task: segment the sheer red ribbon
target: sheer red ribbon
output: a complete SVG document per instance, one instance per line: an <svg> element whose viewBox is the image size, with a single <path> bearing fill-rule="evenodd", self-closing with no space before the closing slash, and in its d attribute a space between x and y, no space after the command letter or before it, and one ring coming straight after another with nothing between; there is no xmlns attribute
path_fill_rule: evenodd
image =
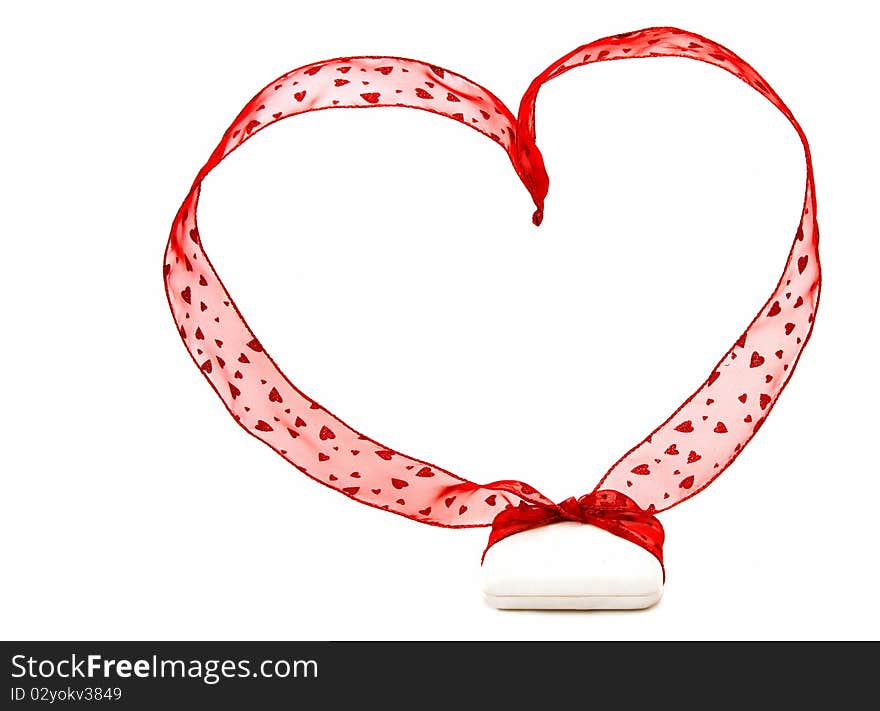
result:
<svg viewBox="0 0 880 711"><path fill-rule="evenodd" d="M362 503L433 525L456 528L494 525L489 545L509 534L562 519L590 522L647 549L662 561L662 528L652 514L675 506L703 489L730 465L762 425L791 376L812 331L821 282L813 173L807 138L789 109L755 70L729 50L701 36L674 28L652 28L605 38L580 47L553 63L532 82L522 99L517 117L491 92L454 72L415 60L389 57L351 57L322 61L290 71L263 88L242 110L196 177L173 222L164 258L164 281L169 305L186 349L237 423L310 477ZM763 307L694 391L663 423L615 462L588 496L556 504L524 482L508 480L477 484L427 462L394 450L360 433L300 391L286 377L246 323L205 254L195 214L203 179L224 157L271 124L294 115L323 109L397 106L420 109L456 120L496 141L504 149L535 204L534 224L540 224L549 182L536 141L534 107L541 85L573 68L600 61L666 56L700 60L728 71L763 95L786 116L802 141L808 170L802 214L782 275Z"/></svg>

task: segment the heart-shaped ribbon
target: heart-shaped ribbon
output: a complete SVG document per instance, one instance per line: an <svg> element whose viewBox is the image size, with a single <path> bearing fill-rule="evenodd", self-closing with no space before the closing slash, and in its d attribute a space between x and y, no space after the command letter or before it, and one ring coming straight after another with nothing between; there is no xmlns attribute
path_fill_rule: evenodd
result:
<svg viewBox="0 0 880 711"><path fill-rule="evenodd" d="M362 503L432 525L448 527L494 526L490 543L525 527L566 519L596 524L649 550L662 561L662 528L652 515L692 497L714 480L739 454L764 421L791 376L812 331L821 283L813 172L806 136L789 109L755 70L729 50L701 36L674 28L652 28L605 38L575 49L542 72L524 93L517 117L490 91L449 70L414 60L390 57L351 57L322 61L288 72L262 89L242 110L196 177L173 222L164 258L164 281L169 305L185 348L238 424L312 478ZM762 94L787 117L802 141L807 165L805 196L800 221L782 275L763 307L694 391L666 420L619 459L589 495L557 505L523 482L510 480L481 485L383 445L355 430L292 385L247 325L205 254L195 217L203 178L226 156L269 125L290 116L323 109L399 106L424 110L456 120L496 141L506 152L535 204L534 223L540 225L549 183L535 134L535 102L541 85L576 67L600 61L671 56L699 60L726 70Z"/></svg>

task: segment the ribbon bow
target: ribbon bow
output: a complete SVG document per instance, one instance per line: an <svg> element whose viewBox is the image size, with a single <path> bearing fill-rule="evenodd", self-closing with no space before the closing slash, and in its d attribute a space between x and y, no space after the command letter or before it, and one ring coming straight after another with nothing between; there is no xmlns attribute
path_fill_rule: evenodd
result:
<svg viewBox="0 0 880 711"><path fill-rule="evenodd" d="M499 513L494 519L486 548L483 553L483 559L491 546L503 539L514 534L565 520L594 525L637 545L654 555L663 567L662 548L665 536L661 522L649 511L643 510L628 496L613 490L593 491L579 498L570 497L558 504L528 503L522 500L518 506L510 506Z"/></svg>

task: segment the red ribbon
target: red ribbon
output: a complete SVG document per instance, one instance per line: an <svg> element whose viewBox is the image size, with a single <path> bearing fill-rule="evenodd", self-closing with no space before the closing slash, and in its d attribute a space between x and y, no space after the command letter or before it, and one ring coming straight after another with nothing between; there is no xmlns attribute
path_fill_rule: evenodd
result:
<svg viewBox="0 0 880 711"><path fill-rule="evenodd" d="M642 510L632 499L622 493L610 490L593 491L579 498L570 497L558 504L544 504L520 502L518 506L507 507L494 518L488 542L483 554L483 560L487 551L496 543L511 535L565 520L593 525L640 546L655 556L663 567L662 548L665 536L663 527L657 518L650 512Z"/></svg>
<svg viewBox="0 0 880 711"><path fill-rule="evenodd" d="M415 60L392 57L345 57L320 61L288 72L265 86L241 111L196 177L173 222L163 262L166 296L180 337L191 358L239 426L316 481L362 503L431 525L458 528L493 525L489 546L514 533L565 519L592 524L645 548L662 561L663 529L653 515L677 505L703 490L735 460L766 419L792 375L813 330L821 283L813 170L806 135L787 106L755 69L728 49L700 35L669 27L654 27L604 38L576 48L549 66L530 83L516 115L489 90L449 70ZM689 396L664 421L614 463L589 495L555 504L526 483L512 479L482 485L367 437L301 391L289 380L252 331L209 260L197 223L197 208L203 179L228 155L271 124L303 113L334 108L408 107L452 119L494 140L505 152L535 202L534 222L540 224L549 181L536 139L535 104L541 86L569 71L592 63L651 57L678 57L707 63L732 74L763 96L788 119L803 144L806 167L804 199L793 242L779 280L760 310ZM512 401L522 383L511 386ZM670 171L655 165L661 177Z"/></svg>

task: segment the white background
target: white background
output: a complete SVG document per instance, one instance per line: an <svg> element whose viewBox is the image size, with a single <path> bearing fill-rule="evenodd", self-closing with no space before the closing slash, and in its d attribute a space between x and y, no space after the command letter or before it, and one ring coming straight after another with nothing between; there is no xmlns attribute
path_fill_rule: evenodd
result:
<svg viewBox="0 0 880 711"><path fill-rule="evenodd" d="M149 3L20 3L4 12L0 234L3 238L2 475L0 634L7 638L603 639L608 638L875 638L880 636L875 510L878 502L876 327L878 279L876 53L867 3L454 3ZM814 149L825 283L815 334L772 417L733 467L702 495L665 515L668 586L659 606L640 613L504 613L486 607L479 594L479 558L487 532L439 530L361 506L315 484L235 426L179 343L163 294L160 262L170 223L196 172L243 103L274 76L314 60L348 54L408 55L446 66L488 87L514 109L530 79L563 53L605 35L663 23L693 30L731 47L764 74L801 120ZM449 120L402 110L320 112L280 123L231 156L206 182L199 219L206 250L257 334L297 385L363 432L475 480L524 479L556 499L588 491L611 463L668 415L698 384L763 303L783 266L800 212L804 171L799 142L781 115L753 91L717 69L682 59L591 65L546 86L538 103L538 138L552 179L544 226L530 225L531 203L499 146ZM561 431L566 445L547 452L541 442Z"/></svg>

